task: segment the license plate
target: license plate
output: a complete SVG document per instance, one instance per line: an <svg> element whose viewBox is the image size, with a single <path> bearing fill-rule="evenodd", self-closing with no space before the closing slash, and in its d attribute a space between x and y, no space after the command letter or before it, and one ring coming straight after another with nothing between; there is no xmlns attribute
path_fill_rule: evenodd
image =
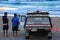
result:
<svg viewBox="0 0 60 40"><path fill-rule="evenodd" d="M33 29L30 31L37 31L37 29Z"/></svg>

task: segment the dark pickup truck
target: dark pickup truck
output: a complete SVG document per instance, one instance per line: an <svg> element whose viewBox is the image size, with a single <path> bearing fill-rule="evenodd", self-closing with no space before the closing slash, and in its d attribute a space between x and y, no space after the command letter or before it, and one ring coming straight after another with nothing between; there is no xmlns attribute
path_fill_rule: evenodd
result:
<svg viewBox="0 0 60 40"><path fill-rule="evenodd" d="M52 26L51 19L49 16L49 13L47 12L41 12L37 11L32 13L27 13L27 15L24 26L25 32L25 37L27 40L30 36L31 35L34 33L32 32L37 33L42 33L43 35L43 33L47 34L48 38L50 38L51 40L52 36L51 30Z"/></svg>

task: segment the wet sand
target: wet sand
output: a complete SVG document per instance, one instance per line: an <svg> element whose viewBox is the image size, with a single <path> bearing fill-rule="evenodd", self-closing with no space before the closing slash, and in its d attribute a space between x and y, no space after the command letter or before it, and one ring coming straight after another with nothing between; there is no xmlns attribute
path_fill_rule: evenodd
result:
<svg viewBox="0 0 60 40"><path fill-rule="evenodd" d="M8 39L13 40L27 40L23 37L26 37L24 35L26 34L22 31L18 32L18 38L13 37L12 34L12 23L11 22L12 16L7 17L9 18L9 37L8 38L4 37L2 37L2 31L3 33L2 27L3 29L2 17L0 15L0 40L10 40ZM60 17L51 17L51 18L53 22L52 22L53 24L53 28L59 27L58 28L59 31L57 32L54 30L52 30L52 40L60 40ZM33 40L32 38L31 40ZM36 38L35 40L37 40Z"/></svg>

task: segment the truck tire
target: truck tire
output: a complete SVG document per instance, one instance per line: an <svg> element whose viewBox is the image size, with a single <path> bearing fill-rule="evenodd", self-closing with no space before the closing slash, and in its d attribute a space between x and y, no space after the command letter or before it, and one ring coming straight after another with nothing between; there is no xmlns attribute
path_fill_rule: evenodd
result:
<svg viewBox="0 0 60 40"><path fill-rule="evenodd" d="M48 39L52 39L52 36L48 36Z"/></svg>
<svg viewBox="0 0 60 40"><path fill-rule="evenodd" d="M29 39L29 36L25 36L26 39Z"/></svg>

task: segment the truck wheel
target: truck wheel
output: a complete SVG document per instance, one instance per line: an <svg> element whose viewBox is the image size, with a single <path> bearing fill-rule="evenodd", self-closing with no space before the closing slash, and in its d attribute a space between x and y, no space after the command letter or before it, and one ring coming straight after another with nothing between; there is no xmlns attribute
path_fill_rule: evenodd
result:
<svg viewBox="0 0 60 40"><path fill-rule="evenodd" d="M24 37L27 39L29 39L29 36Z"/></svg>
<svg viewBox="0 0 60 40"><path fill-rule="evenodd" d="M51 39L52 37L53 36L48 36L48 39Z"/></svg>

